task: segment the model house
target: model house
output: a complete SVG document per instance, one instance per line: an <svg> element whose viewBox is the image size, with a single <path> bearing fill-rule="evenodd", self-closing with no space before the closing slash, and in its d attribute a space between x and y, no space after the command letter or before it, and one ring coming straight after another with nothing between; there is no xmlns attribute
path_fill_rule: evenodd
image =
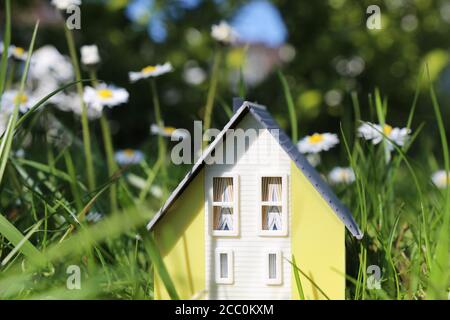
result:
<svg viewBox="0 0 450 320"><path fill-rule="evenodd" d="M345 299L345 228L359 240L362 235L349 210L345 207L281 129L264 106L248 102L242 102L222 131L215 138L148 225L148 229L153 233L164 262L181 298L189 299L202 293L205 299L299 299L299 294L295 279L292 257L301 271L300 277L305 299L324 299L323 291L330 299ZM159 277L155 273L155 299L170 299Z"/></svg>

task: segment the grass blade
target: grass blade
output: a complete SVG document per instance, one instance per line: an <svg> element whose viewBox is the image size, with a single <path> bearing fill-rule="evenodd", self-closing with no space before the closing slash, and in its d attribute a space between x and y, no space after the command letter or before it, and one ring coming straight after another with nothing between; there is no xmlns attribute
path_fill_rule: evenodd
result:
<svg viewBox="0 0 450 320"><path fill-rule="evenodd" d="M294 272L294 276L296 283L297 289L299 294L300 300L305 300L305 298L303 290L299 273L297 269L295 267L293 271ZM296 264L296 263L294 255L292 255L292 262L295 266Z"/></svg>
<svg viewBox="0 0 450 320"><path fill-rule="evenodd" d="M0 149L0 183L2 182L3 176L6 166L8 160L9 154L11 147L14 134L14 130L17 119L18 118L20 99L17 99L13 112L9 120L7 128L1 142ZM27 58L20 85L19 93L20 97L23 93L29 69L31 57L33 50L38 28L39 24L37 20L34 30L33 34L29 48Z"/></svg>
<svg viewBox="0 0 450 320"><path fill-rule="evenodd" d="M1 59L0 72L0 103L2 96L5 86L8 66L7 64L8 58L8 54L6 54L9 49L11 37L11 15L10 0L5 0L5 29L3 37L3 54ZM1 103L0 106L1 109Z"/></svg>
<svg viewBox="0 0 450 320"><path fill-rule="evenodd" d="M295 144L298 140L298 133L297 118L295 110L295 108L292 96L287 82L286 79L281 71L279 70L278 72L278 76L282 85L283 89L284 95L288 109L291 127L292 134L291 135L292 140Z"/></svg>
<svg viewBox="0 0 450 320"><path fill-rule="evenodd" d="M163 282L168 293L171 299L175 300L179 300L179 297L175 287L165 266L156 244L152 236L149 236L147 242L146 249L150 257L156 271Z"/></svg>
<svg viewBox="0 0 450 320"><path fill-rule="evenodd" d="M19 251L32 261L34 263L39 266L44 266L46 262L44 255L27 239L31 236L30 232L26 237L11 223L0 213L0 233L18 249L11 251L10 255L15 253L15 251ZM2 265L4 265L10 260L6 258L10 257L8 256L3 260Z"/></svg>

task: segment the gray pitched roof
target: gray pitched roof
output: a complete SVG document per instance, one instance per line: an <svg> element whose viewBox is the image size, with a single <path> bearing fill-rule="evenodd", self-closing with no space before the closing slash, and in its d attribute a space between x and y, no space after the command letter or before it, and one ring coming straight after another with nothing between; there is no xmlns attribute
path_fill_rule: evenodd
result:
<svg viewBox="0 0 450 320"><path fill-rule="evenodd" d="M222 140L227 131L234 128L246 114L251 113L259 123L271 133L277 139L280 145L332 209L339 218L345 225L352 235L358 239L362 238L363 234L354 220L351 213L347 207L343 205L328 185L324 182L319 173L315 170L301 153L282 129L277 124L265 107L257 104L245 101L239 109L235 113L214 141L209 145L205 151L166 201L162 207L147 225L147 229L151 230L156 223L167 211L188 185L197 175L205 164L205 160L211 152Z"/></svg>

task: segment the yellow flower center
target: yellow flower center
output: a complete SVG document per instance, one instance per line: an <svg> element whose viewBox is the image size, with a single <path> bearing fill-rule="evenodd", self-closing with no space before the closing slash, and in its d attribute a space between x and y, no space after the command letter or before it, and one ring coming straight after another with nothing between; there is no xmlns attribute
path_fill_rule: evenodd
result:
<svg viewBox="0 0 450 320"><path fill-rule="evenodd" d="M445 184L449 185L450 183L450 175L445 176L447 177L443 176L442 175L442 179L441 181L443 182L440 182L444 185Z"/></svg>
<svg viewBox="0 0 450 320"><path fill-rule="evenodd" d="M103 99L105 99L112 98L113 94L112 90L106 89L101 89L97 91L98 96Z"/></svg>
<svg viewBox="0 0 450 320"><path fill-rule="evenodd" d="M149 73L154 72L156 69L156 67L154 66L148 66L146 67L141 70L143 74L144 73L146 74Z"/></svg>
<svg viewBox="0 0 450 320"><path fill-rule="evenodd" d="M392 130L392 127L389 125L385 124L383 130L384 134L387 136L389 136Z"/></svg>
<svg viewBox="0 0 450 320"><path fill-rule="evenodd" d="M17 94L15 97L14 102L16 103L23 104L27 102L28 101L28 97L24 94Z"/></svg>
<svg viewBox="0 0 450 320"><path fill-rule="evenodd" d="M176 129L177 128L171 127L165 127L164 130L165 133L168 134L172 134Z"/></svg>
<svg viewBox="0 0 450 320"><path fill-rule="evenodd" d="M19 47L15 47L14 50L14 54L16 54L18 56L22 56L25 52L25 50L23 48Z"/></svg>
<svg viewBox="0 0 450 320"><path fill-rule="evenodd" d="M322 142L324 139L323 134L320 134L316 133L311 136L309 136L308 141L312 144L316 144Z"/></svg>
<svg viewBox="0 0 450 320"><path fill-rule="evenodd" d="M133 157L135 153L134 150L130 149L126 149L123 151L126 156L129 157Z"/></svg>

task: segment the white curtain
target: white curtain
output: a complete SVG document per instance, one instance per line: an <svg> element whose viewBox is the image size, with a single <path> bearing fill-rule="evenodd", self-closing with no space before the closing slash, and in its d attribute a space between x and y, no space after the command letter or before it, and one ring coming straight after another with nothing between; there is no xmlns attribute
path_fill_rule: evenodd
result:
<svg viewBox="0 0 450 320"><path fill-rule="evenodd" d="M232 206L233 202L233 178L214 178L213 183L213 193L214 201L226 203L230 206L215 207L214 225L214 230L233 230L233 210Z"/></svg>
<svg viewBox="0 0 450 320"><path fill-rule="evenodd" d="M227 278L228 278L228 254L224 253L220 253L220 278L224 279Z"/></svg>
<svg viewBox="0 0 450 320"><path fill-rule="evenodd" d="M281 204L282 200L282 181L281 177L269 177L263 179L263 200L265 201L276 202ZM282 230L282 217L281 206L270 206L267 210L267 230Z"/></svg>
<svg viewBox="0 0 450 320"><path fill-rule="evenodd" d="M276 262L277 259L276 254L272 253L271 253L268 255L269 259L268 264L269 262L269 269L268 267L269 273L269 279L276 279L277 277Z"/></svg>

